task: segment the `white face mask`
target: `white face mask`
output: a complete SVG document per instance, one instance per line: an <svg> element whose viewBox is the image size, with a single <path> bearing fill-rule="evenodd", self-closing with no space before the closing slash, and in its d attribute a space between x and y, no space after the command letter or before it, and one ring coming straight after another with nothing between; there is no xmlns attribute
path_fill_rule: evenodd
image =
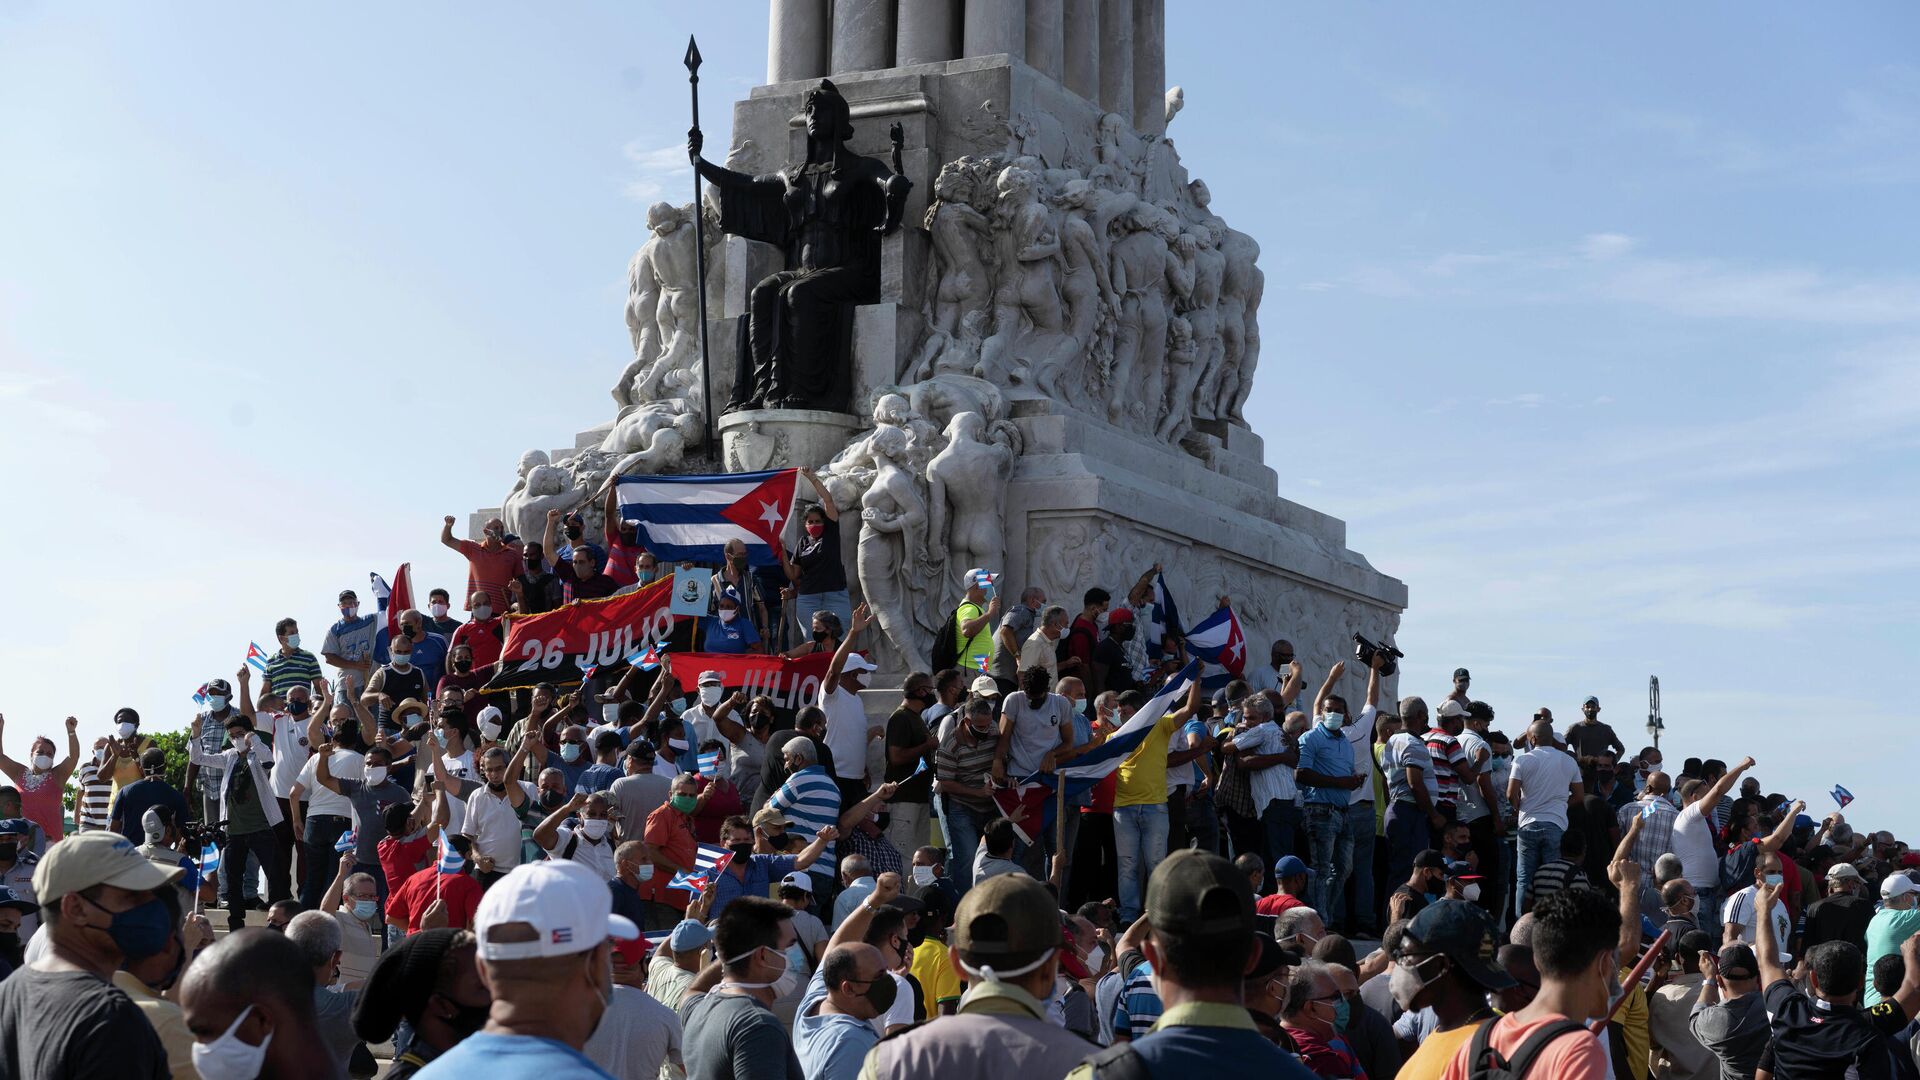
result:
<svg viewBox="0 0 1920 1080"><path fill-rule="evenodd" d="M272 1039L271 1031L258 1046L248 1044L237 1037L237 1030L254 1006L249 1005L239 1013L226 1031L212 1043L194 1043L191 1053L193 1065L203 1080L255 1080L259 1075Z"/></svg>
<svg viewBox="0 0 1920 1080"><path fill-rule="evenodd" d="M492 606L483 604L474 608L473 613L474 618L479 621L485 621L491 619L493 614Z"/></svg>
<svg viewBox="0 0 1920 1080"><path fill-rule="evenodd" d="M44 771L50 770L53 764L53 759L48 755L40 754L33 756L31 762L32 766L35 770Z"/></svg>
<svg viewBox="0 0 1920 1080"><path fill-rule="evenodd" d="M210 711L217 712L226 709L229 701L228 695L209 695L207 700Z"/></svg>
<svg viewBox="0 0 1920 1080"><path fill-rule="evenodd" d="M367 766L364 771L364 783L368 786L376 786L384 782L388 775L388 766Z"/></svg>
<svg viewBox="0 0 1920 1080"><path fill-rule="evenodd" d="M699 698L702 705L709 708L718 705L722 699L723 687L710 685L699 687Z"/></svg>
<svg viewBox="0 0 1920 1080"><path fill-rule="evenodd" d="M444 603L434 603L430 605L430 614L436 619L442 619L446 617L450 609L448 604Z"/></svg>
<svg viewBox="0 0 1920 1080"><path fill-rule="evenodd" d="M118 736L122 739L130 739L134 737L138 730L136 725L130 722L123 722L118 725L117 730Z"/></svg>
<svg viewBox="0 0 1920 1080"><path fill-rule="evenodd" d="M300 648L301 637L297 632L286 635L285 642L288 649L295 650Z"/></svg>
<svg viewBox="0 0 1920 1080"><path fill-rule="evenodd" d="M1476 881L1465 885L1463 892L1463 899L1467 902L1472 903L1478 901L1481 895L1481 886Z"/></svg>
<svg viewBox="0 0 1920 1080"><path fill-rule="evenodd" d="M718 613L718 617L723 623L730 624L737 618L738 612L738 608L721 608Z"/></svg>
<svg viewBox="0 0 1920 1080"><path fill-rule="evenodd" d="M931 866L914 865L911 870L912 879L915 884L921 886L932 885L936 879L935 869Z"/></svg>
<svg viewBox="0 0 1920 1080"><path fill-rule="evenodd" d="M590 819L582 819L581 826L581 832L588 840L596 842L604 838L608 831L610 823L607 819Z"/></svg>
<svg viewBox="0 0 1920 1080"><path fill-rule="evenodd" d="M741 982L728 979L725 984L744 989L771 989L776 999L787 997L799 986L800 978L797 968L791 963L785 953L773 952L783 960L783 973L773 980L766 982ZM725 961L729 965L737 963L751 954L745 954Z"/></svg>
<svg viewBox="0 0 1920 1080"><path fill-rule="evenodd" d="M1104 963L1106 955L1104 946L1096 943L1088 952L1085 959L1085 965L1090 972L1099 972Z"/></svg>

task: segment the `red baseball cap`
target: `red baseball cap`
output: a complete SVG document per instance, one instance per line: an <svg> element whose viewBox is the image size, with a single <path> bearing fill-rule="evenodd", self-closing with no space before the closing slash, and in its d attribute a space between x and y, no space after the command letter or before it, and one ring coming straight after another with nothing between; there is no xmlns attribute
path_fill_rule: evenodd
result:
<svg viewBox="0 0 1920 1080"><path fill-rule="evenodd" d="M1130 623L1134 621L1134 616L1132 610L1125 608L1117 608L1110 611L1107 615L1107 622L1109 626L1119 623Z"/></svg>
<svg viewBox="0 0 1920 1080"><path fill-rule="evenodd" d="M1081 980L1092 978L1091 974L1077 955L1076 948L1071 932L1063 925L1061 944L1057 954L1059 958L1060 968L1070 979Z"/></svg>

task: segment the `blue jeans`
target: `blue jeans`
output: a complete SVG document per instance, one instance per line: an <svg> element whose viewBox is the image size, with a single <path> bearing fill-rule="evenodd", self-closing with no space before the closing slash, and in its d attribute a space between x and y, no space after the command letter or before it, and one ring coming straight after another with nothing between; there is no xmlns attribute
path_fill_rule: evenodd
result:
<svg viewBox="0 0 1920 1080"><path fill-rule="evenodd" d="M1351 862L1352 843L1344 836L1345 808L1328 803L1308 803L1304 809L1304 820L1309 842L1309 863L1314 877L1309 894L1309 903L1331 925L1331 898L1340 894L1345 874L1344 864Z"/></svg>
<svg viewBox="0 0 1920 1080"><path fill-rule="evenodd" d="M1535 821L1521 826L1519 830L1515 916L1522 914L1530 907L1529 894L1532 876L1539 867L1560 858L1560 844L1564 829L1549 822Z"/></svg>
<svg viewBox="0 0 1920 1080"><path fill-rule="evenodd" d="M1166 858L1169 824L1166 806L1162 803L1117 807L1114 816L1121 925L1130 924L1141 915L1146 880L1154 866Z"/></svg>
<svg viewBox="0 0 1920 1080"><path fill-rule="evenodd" d="M1266 884L1266 893L1271 894L1278 891L1278 883L1273 871L1279 859L1294 853L1294 836L1301 822L1301 810L1289 799L1278 799L1268 803L1261 813L1261 819L1265 834Z"/></svg>
<svg viewBox="0 0 1920 1080"><path fill-rule="evenodd" d="M962 804L959 800L940 794L933 794L934 808L939 817L947 849L947 864L949 876L962 896L971 887L974 861L987 816Z"/></svg>
<svg viewBox="0 0 1920 1080"><path fill-rule="evenodd" d="M1373 900L1373 857L1376 835L1375 803L1369 800L1351 804L1346 808L1342 822L1341 839L1334 852L1335 882L1330 893L1334 921L1339 922L1345 915L1344 927L1373 931L1376 922ZM1346 884L1351 877L1356 910L1347 915L1345 901Z"/></svg>
<svg viewBox="0 0 1920 1080"><path fill-rule="evenodd" d="M793 606L800 641L808 640L812 630L812 618L815 613L823 610L832 612L839 618L842 636L846 633L851 621L851 604L848 590L842 589L837 591L796 595Z"/></svg>

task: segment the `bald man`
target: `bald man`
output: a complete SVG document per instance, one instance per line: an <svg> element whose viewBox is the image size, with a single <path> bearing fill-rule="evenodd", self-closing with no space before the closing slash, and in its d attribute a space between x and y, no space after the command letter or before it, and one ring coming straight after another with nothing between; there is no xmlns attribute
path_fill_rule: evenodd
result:
<svg viewBox="0 0 1920 1080"><path fill-rule="evenodd" d="M303 1080L344 1075L319 1033L314 1006L314 973L302 949L280 933L251 927L235 931L198 956L185 975L181 989L181 1006L196 1043L196 1065L206 1056L222 1061L224 1075L254 1075L264 1080Z"/></svg>

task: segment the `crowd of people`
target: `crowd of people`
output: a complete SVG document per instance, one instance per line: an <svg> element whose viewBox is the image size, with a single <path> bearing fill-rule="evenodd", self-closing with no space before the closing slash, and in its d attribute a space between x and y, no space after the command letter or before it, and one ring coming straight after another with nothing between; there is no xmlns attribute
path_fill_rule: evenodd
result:
<svg viewBox="0 0 1920 1080"><path fill-rule="evenodd" d="M992 568L970 569L935 671L907 672L896 697L871 686L870 613L850 604L831 499L805 513L806 540L764 569L729 544L708 618L682 620L683 651L825 654L818 697L791 714L702 670L686 695L671 668L593 671L582 685L490 689L507 633L502 619L615 596L669 573L622 523L598 545L580 518L555 514L537 543L489 521L479 542L440 537L469 560L465 620L437 588L424 610L368 611L348 589L317 656L287 618L270 657L206 685L179 776L132 707L84 755L71 717L60 740L36 733L24 763L6 756L0 720L0 809L0 1077L621 1077L701 1080L1182 1076L1219 1066L1273 1078L1920 1078L1920 859L1896 838L1763 790L1753 758L1668 763L1654 745L1629 753L1590 696L1569 724L1541 707L1509 736L1460 668L1443 697L1382 700L1386 653L1314 672L1285 639L1246 669L1183 685L1189 657L1153 602L1153 567L1119 597L1095 585L1069 610L1033 587L1012 596ZM1041 815L1018 793L1070 770Z"/></svg>

